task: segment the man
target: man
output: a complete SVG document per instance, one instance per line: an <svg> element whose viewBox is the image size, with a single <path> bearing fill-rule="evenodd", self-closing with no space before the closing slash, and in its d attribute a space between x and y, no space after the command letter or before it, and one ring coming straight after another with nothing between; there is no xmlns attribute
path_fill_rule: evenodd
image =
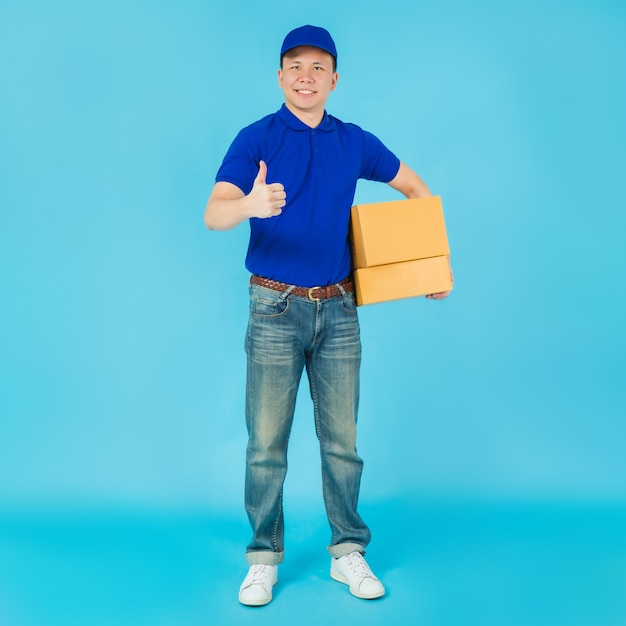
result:
<svg viewBox="0 0 626 626"><path fill-rule="evenodd" d="M348 236L349 213L359 177L384 182L410 198L431 196L426 184L373 135L352 124L346 124L326 113L325 102L338 83L336 46L329 32L322 28L306 25L290 32L282 43L278 81L286 100L280 110L243 129L234 140L220 168L204 216L208 229L228 230L249 219L251 230L246 266L250 274L250 315L246 338L247 366L246 422L249 436L246 458L245 503L253 534L245 554L250 568L240 588L239 599L244 605L258 606L270 603L278 567L284 556L283 485L287 467L287 447L301 374L306 368L322 462L322 488L330 529L331 578L348 585L352 595L368 600L384 596L385 589L363 558L371 533L357 511L362 462L355 449L361 351L358 320L350 277L351 263ZM432 300L447 297L447 292L429 296Z"/></svg>

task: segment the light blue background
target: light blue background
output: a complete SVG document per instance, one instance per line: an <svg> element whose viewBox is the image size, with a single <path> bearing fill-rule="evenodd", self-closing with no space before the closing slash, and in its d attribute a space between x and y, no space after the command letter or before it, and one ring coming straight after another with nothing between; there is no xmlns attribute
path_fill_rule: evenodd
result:
<svg viewBox="0 0 626 626"><path fill-rule="evenodd" d="M443 198L456 281L453 294L445 303L415 299L361 308L364 359L359 451L366 460L362 498L365 508L390 511L378 521L378 536L388 535L407 512L397 502L573 502L583 507L623 505L626 500L623 252L626 124L626 6L616 1L494 2L320 2L307 6L274 0L265 3L180 1L46 2L34 0L0 7L0 420L0 505L11 516L27 511L142 510L172 514L200 510L215 520L232 519L232 545L224 558L236 560L248 536L241 510L245 432L243 421L244 360L243 343L247 312L246 225L227 233L207 232L201 219L222 156L239 128L278 108L283 100L276 81L279 45L287 31L306 22L328 27L338 44L340 81L327 106L330 113L374 132ZM295 512L320 503L319 466L308 397L302 392L292 441L286 499ZM357 203L399 198L386 185L361 184Z"/></svg>

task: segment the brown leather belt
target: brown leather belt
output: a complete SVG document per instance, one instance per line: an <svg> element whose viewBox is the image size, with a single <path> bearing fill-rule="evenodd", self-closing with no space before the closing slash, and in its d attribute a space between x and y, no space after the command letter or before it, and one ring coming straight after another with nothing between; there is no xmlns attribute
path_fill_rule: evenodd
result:
<svg viewBox="0 0 626 626"><path fill-rule="evenodd" d="M256 285L277 291L284 292L290 289L289 294L301 297L307 297L313 301L335 297L343 294L338 285L341 285L344 293L351 293L353 290L353 284L350 278L345 279L336 284L320 287L300 287L291 285L256 275L252 275L250 279L250 284Z"/></svg>

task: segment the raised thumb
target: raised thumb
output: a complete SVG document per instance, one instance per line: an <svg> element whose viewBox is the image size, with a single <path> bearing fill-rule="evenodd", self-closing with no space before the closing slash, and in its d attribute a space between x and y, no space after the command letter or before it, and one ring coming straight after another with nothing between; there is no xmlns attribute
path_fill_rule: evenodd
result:
<svg viewBox="0 0 626 626"><path fill-rule="evenodd" d="M267 167L266 163L262 160L259 163L259 171L255 180L255 184L259 183L264 184L266 183Z"/></svg>

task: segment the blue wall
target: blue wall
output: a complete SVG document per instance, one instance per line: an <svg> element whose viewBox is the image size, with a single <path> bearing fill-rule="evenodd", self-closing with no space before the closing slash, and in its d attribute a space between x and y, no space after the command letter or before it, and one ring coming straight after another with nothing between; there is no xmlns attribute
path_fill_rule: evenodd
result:
<svg viewBox="0 0 626 626"><path fill-rule="evenodd" d="M52 5L37 0L0 8L0 286L0 501L6 505L99 503L236 508L241 504L245 439L243 411L247 225L227 233L206 232L201 217L218 165L238 128L281 106L276 77L279 45L286 31L305 22L327 26L338 45L340 81L327 106L330 113L374 131L443 198L456 278L454 294L444 303L415 299L362 308L361 321L365 348L360 450L367 463L362 496L368 501L411 492L622 499L626 496L624 358L625 347L624 245L626 8L620 2L518 2L318 2L313 9L280 0L263 3L130 0L96 4L65 1ZM319 467L309 402L303 387L291 449L290 498L319 498ZM398 198L391 188L364 182L356 201L367 202Z"/></svg>

